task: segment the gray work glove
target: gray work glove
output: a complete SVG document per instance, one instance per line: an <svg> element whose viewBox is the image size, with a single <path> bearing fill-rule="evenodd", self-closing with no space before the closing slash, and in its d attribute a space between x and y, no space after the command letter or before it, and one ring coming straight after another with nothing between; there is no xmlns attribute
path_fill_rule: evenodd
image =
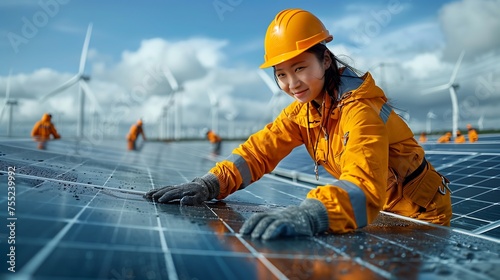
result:
<svg viewBox="0 0 500 280"><path fill-rule="evenodd" d="M317 233L323 232L327 230L329 225L327 210L321 201L314 199L306 199L298 206L291 206L284 209L275 211L268 213L258 213L253 215L245 222L240 230L240 234L247 235L251 234L251 238L261 238L264 240L274 239L280 237L305 236L311 236Z"/></svg>
<svg viewBox="0 0 500 280"><path fill-rule="evenodd" d="M180 199L180 205L198 205L205 201L207 201L217 197L220 191L219 183L217 178L213 173L208 173L201 177L194 178L191 182L171 186L167 186L157 189L153 189L145 194L145 198L156 201L160 203L166 203L176 199Z"/></svg>

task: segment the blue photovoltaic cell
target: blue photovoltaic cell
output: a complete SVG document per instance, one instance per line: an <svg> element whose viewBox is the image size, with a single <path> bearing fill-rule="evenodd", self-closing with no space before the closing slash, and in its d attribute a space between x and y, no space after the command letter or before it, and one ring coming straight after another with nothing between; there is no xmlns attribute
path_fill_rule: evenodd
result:
<svg viewBox="0 0 500 280"><path fill-rule="evenodd" d="M267 175L257 182L223 200L207 202L200 206L180 207L178 203L156 204L142 198L141 194L154 187L182 183L204 174L213 166L215 158L209 156L210 144L206 142L146 142L140 151L130 152L125 151L126 143L120 141L78 142L67 140L50 142L46 150L36 150L36 144L29 140L2 140L0 144L0 180L6 184L8 167L15 167L16 198L15 213L12 217L7 212L7 188L0 193L0 220L5 221L0 232L1 279L340 279L435 279L439 278L484 279L498 279L500 262L498 173L500 166L500 155L482 145L431 145L426 148L428 158L440 172L452 179L454 216L451 229L419 223L384 213L371 225L352 233L288 239L266 242L239 235L238 231L245 220L254 213L271 211L300 203L309 191L319 183L297 180L301 178L314 178L313 162L301 146L277 166L277 175ZM15 216L15 272L9 272L7 239L11 234L5 225ZM223 145L222 154L227 155L240 143L227 141ZM336 181L321 168L319 180Z"/></svg>

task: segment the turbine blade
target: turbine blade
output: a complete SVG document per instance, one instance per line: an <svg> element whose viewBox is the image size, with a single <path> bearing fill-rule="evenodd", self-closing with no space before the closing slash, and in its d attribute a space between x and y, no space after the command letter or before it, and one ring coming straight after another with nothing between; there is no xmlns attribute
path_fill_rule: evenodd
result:
<svg viewBox="0 0 500 280"><path fill-rule="evenodd" d="M88 50L90 40L92 29L93 24L91 23L89 23L85 39L81 55L80 63L79 68L79 74L82 75L84 71L86 61Z"/></svg>
<svg viewBox="0 0 500 280"><path fill-rule="evenodd" d="M80 80L80 82L79 83L82 88L82 89L89 98L94 105L96 106L98 112L102 117L103 111L101 107L96 97L93 92L88 85L84 80Z"/></svg>
<svg viewBox="0 0 500 280"><path fill-rule="evenodd" d="M276 84L276 82L271 79L264 70L260 69L259 68L258 73L261 78L265 83L274 95L275 94L279 94L281 91L281 90Z"/></svg>
<svg viewBox="0 0 500 280"><path fill-rule="evenodd" d="M460 65L465 53L465 52L463 49L458 59L454 69L451 76L449 84L453 84L455 81Z"/></svg>
<svg viewBox="0 0 500 280"><path fill-rule="evenodd" d="M179 86L175 78L169 68L165 65L162 70L167 80L171 87L174 92L178 90L179 88Z"/></svg>
<svg viewBox="0 0 500 280"><path fill-rule="evenodd" d="M60 86L54 90L46 94L39 98L40 101L44 101L51 96L55 95L55 94L59 93L73 85L80 79L80 76L78 74L74 76L71 79L64 83Z"/></svg>
<svg viewBox="0 0 500 280"><path fill-rule="evenodd" d="M434 119L438 116L436 115L431 111L430 111L427 113L427 117L430 118Z"/></svg>
<svg viewBox="0 0 500 280"><path fill-rule="evenodd" d="M446 85L442 85L430 88L423 90L422 89L422 94L424 94L424 95L440 91L447 89L452 85L450 84L444 84Z"/></svg>

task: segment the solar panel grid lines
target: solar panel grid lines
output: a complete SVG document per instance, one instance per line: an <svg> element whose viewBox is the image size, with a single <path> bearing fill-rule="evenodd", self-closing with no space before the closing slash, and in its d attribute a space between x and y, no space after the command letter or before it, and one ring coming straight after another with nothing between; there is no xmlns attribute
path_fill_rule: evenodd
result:
<svg viewBox="0 0 500 280"><path fill-rule="evenodd" d="M234 234L243 245L250 251L252 255L258 259L277 279L283 279L288 278L278 269L262 254L256 250L239 234L221 218L219 216L215 211L207 206L207 207L213 214L219 218L219 219L230 232Z"/></svg>
<svg viewBox="0 0 500 280"><path fill-rule="evenodd" d="M67 223L65 227L54 236L36 255L31 258L29 262L25 265L20 273L20 277L24 277L29 278L42 264L52 252L63 237L77 220L80 215L82 214L86 207L84 207Z"/></svg>
<svg viewBox="0 0 500 280"><path fill-rule="evenodd" d="M158 204L143 199L142 194L151 188L184 182L204 173L214 164L214 160L207 157L211 147L207 142L179 143L146 143L140 152L129 152L115 142L87 149L87 153L76 156L67 147L75 147L74 143L61 141L52 143L33 160L21 155L23 149L30 150L33 142L0 141L0 171L13 164L30 174L20 173L16 180L18 225L16 231L18 244L17 275L0 271L0 275L15 279L22 275L37 279L248 279L341 278L350 277L378 279L442 277L464 277L470 279L494 279L499 271L493 264L500 262L500 242L487 236L438 228L382 214L379 221L359 231L344 235L328 235L266 242L249 238L238 233L244 221L254 213L271 211L300 203L310 189L315 187L314 183L289 180L283 176L267 175L257 182L221 201L212 201L196 207L180 207L178 203ZM224 143L223 153L228 154L238 143ZM473 186L484 190L489 185L487 179ZM5 205L8 196L0 191L0 204ZM0 211L0 221L7 217L6 211ZM0 172L0 180L6 179L5 172ZM72 161L66 161L66 154L72 155ZM484 201L475 197L467 201ZM480 174L475 171L463 176ZM467 163L464 167L477 165ZM492 232L483 226L482 230Z"/></svg>

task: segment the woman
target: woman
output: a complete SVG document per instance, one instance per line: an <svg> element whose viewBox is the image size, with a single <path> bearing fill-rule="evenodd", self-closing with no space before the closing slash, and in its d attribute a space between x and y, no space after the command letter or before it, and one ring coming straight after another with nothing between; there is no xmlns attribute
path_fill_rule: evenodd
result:
<svg viewBox="0 0 500 280"><path fill-rule="evenodd" d="M37 121L33 127L31 132L31 136L34 140L38 142L38 149L45 149L47 141L51 140L51 134L54 139L59 139L62 137L58 133L52 121L52 114L44 113L39 121Z"/></svg>
<svg viewBox="0 0 500 280"><path fill-rule="evenodd" d="M216 164L207 174L188 183L151 190L145 196L161 203L177 199L183 204L191 205L215 198L221 199L261 178L265 174L272 171L280 161L296 147L304 144L315 163L315 172L320 164L338 180L329 185L319 186L308 193L306 199L298 206L293 206L274 212L253 214L240 229L241 234L250 234L254 238L271 239L283 236L312 235L323 232L344 233L366 226L376 218L380 209L441 225L449 225L452 212L450 194L447 190L447 180L437 172L424 158L424 152L403 120L391 109L382 90L376 86L369 72L359 78L354 69L338 60L328 49L325 44L333 39L320 20L306 10L290 9L279 12L268 28L265 40L265 61L260 68L273 67L276 79L282 90L295 99L276 119L262 130L254 134L225 160Z"/></svg>

